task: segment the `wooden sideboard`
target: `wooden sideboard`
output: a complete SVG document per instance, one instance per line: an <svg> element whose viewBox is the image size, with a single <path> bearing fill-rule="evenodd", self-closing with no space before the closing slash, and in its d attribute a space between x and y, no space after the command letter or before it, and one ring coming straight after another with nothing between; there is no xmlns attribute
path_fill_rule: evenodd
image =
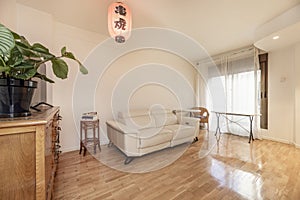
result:
<svg viewBox="0 0 300 200"><path fill-rule="evenodd" d="M42 108L41 112L34 111L31 116L27 117L13 118L0 118L0 171L1 175L0 182L0 199L51 199L53 192L53 184L59 156L59 130L60 132L59 121L61 118L59 115L59 107L48 108Z"/></svg>

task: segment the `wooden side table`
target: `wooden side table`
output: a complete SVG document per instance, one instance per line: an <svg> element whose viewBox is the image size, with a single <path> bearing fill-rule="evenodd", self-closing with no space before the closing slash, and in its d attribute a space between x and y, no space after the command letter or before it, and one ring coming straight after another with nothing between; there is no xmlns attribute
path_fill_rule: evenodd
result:
<svg viewBox="0 0 300 200"><path fill-rule="evenodd" d="M99 125L99 119L95 120L81 120L80 123L80 149L79 154L81 154L82 150L83 149L84 149L83 156L85 156L88 145L89 146L93 145L94 147L94 153L96 153L96 148L97 144L100 152L101 150L100 144ZM88 137L88 130L90 130L91 129L93 133L93 135L92 137ZM97 136L96 133L96 129L97 131ZM84 136L83 134L84 132Z"/></svg>

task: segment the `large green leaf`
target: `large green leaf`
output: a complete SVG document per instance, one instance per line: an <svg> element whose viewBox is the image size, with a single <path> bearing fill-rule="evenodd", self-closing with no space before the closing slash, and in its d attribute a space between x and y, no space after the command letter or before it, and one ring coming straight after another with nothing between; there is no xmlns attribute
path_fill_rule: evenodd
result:
<svg viewBox="0 0 300 200"><path fill-rule="evenodd" d="M3 57L6 55L8 55L11 50L15 45L14 38L10 30L5 27L4 25L0 24L0 56Z"/></svg>
<svg viewBox="0 0 300 200"><path fill-rule="evenodd" d="M0 57L0 66L2 67L6 67L6 64L2 57Z"/></svg>
<svg viewBox="0 0 300 200"><path fill-rule="evenodd" d="M14 47L11 51L11 52L8 62L7 60L7 65L14 66L19 65L23 60L23 56L22 54L17 47Z"/></svg>
<svg viewBox="0 0 300 200"><path fill-rule="evenodd" d="M29 47L25 44L21 43L23 42L18 41L14 42L16 43L16 46L21 53L25 56L28 57L32 56L32 53L30 49L32 47Z"/></svg>
<svg viewBox="0 0 300 200"><path fill-rule="evenodd" d="M4 72L8 72L10 69L10 67L6 66L0 66L0 73Z"/></svg>
<svg viewBox="0 0 300 200"><path fill-rule="evenodd" d="M21 72L14 75L14 79L15 78L26 80L27 80L31 79L36 74L37 70L34 68L29 69L31 68L25 70L21 70Z"/></svg>
<svg viewBox="0 0 300 200"><path fill-rule="evenodd" d="M88 70L84 67L80 61L76 59L76 58L72 52L68 52L66 51L66 47L63 47L61 50L61 52L62 56L73 60L77 62L79 66L80 72L83 74L88 74Z"/></svg>
<svg viewBox="0 0 300 200"><path fill-rule="evenodd" d="M26 45L29 49L31 47L30 43L28 41L24 36L20 36L20 35L14 32L12 32L13 36L15 40L16 41L17 41L23 44L24 45Z"/></svg>
<svg viewBox="0 0 300 200"><path fill-rule="evenodd" d="M40 46L36 44L35 44L34 48L33 46L29 46L29 47L25 44L19 41L16 41L16 45L21 53L25 56L29 58L36 58L35 60L39 61L44 60L49 60L54 57L54 55L50 53L48 49L42 46L42 45Z"/></svg>
<svg viewBox="0 0 300 200"><path fill-rule="evenodd" d="M50 54L49 53L49 49L45 47L41 44L40 43L36 43L32 45L32 50L42 53Z"/></svg>
<svg viewBox="0 0 300 200"><path fill-rule="evenodd" d="M34 66L26 64L27 63L21 63L23 64L14 67L13 69L16 70L26 70L36 68Z"/></svg>
<svg viewBox="0 0 300 200"><path fill-rule="evenodd" d="M46 75L42 74L41 74L37 72L34 76L35 77L40 78L42 80L52 83L54 83L54 81L48 78Z"/></svg>
<svg viewBox="0 0 300 200"><path fill-rule="evenodd" d="M57 77L62 79L66 79L68 74L68 66L65 61L59 58L55 58L51 60L52 64L52 68L54 73Z"/></svg>

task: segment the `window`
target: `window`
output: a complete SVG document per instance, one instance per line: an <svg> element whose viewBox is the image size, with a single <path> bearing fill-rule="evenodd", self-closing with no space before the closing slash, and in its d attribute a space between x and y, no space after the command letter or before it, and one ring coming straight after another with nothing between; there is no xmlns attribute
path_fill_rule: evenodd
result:
<svg viewBox="0 0 300 200"><path fill-rule="evenodd" d="M214 110L223 112L228 112L248 114L253 114L260 113L260 87L261 71L257 65L256 57L258 58L256 49L252 48L253 49L247 49L240 52L218 57L214 59L214 67L212 66L208 67L208 79L207 83L208 87L208 102L210 110ZM248 128L249 124L249 119L239 119L239 117L234 116L230 116L231 121L238 121L239 126L235 126L237 125L224 122L224 128L228 130L222 130L243 135L248 136L249 134L244 127ZM260 123L259 116L254 121L254 130L256 130ZM224 93L223 98L218 98L216 103L215 96L223 96L221 95L210 95L213 93ZM224 110L220 110L220 105L216 110L216 106L210 103L217 104L224 104ZM221 81L223 87L218 86ZM255 133L254 136L258 137Z"/></svg>

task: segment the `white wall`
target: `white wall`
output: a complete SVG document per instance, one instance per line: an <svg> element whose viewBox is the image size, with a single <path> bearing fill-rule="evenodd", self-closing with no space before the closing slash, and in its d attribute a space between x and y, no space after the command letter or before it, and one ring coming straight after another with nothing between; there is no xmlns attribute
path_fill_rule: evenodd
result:
<svg viewBox="0 0 300 200"><path fill-rule="evenodd" d="M269 52L269 122L269 126L268 133L264 133L264 138L270 139L282 142L289 143L293 143L299 146L300 142L299 138L300 138L299 132L300 130L299 122L300 116L299 99L300 101L300 95L299 91L300 87L299 77L296 75L300 73L300 64L299 60L300 52L300 44L296 44L291 46Z"/></svg>
<svg viewBox="0 0 300 200"><path fill-rule="evenodd" d="M95 108L100 114L102 133L106 134L106 128L105 121L112 119L114 114L119 111L125 111L128 109L149 109L153 106L158 105L170 109L176 109L188 106L192 107L195 103L195 98L191 97L189 93L195 94L195 76L196 70L185 60L171 53L165 51L152 49L146 49L132 52L125 55L114 61L100 78L95 93ZM181 91L186 93L186 98L189 98L188 104L177 92L172 90L172 87L164 81L173 82ZM137 83L131 79L140 79L141 81ZM115 96L123 96L120 100ZM102 143L107 143L107 140L103 140ZM119 87L123 90L127 91L120 91ZM127 93L131 94L128 97ZM121 86L125 84L125 87Z"/></svg>
<svg viewBox="0 0 300 200"><path fill-rule="evenodd" d="M126 74L133 72L138 74L134 78L140 79L147 78L166 78L172 81L171 72L176 76L181 77L184 83L174 82L182 94L187 93L186 87L190 87L194 93L195 71L191 64L180 57L170 53L159 50L143 50L135 51L121 57L112 63L104 74L99 80L95 94L96 103L95 107L99 114L101 121L101 128L106 131L105 122L107 119L111 119L111 95L112 91L116 85L116 81L120 80ZM67 50L72 51L79 60L84 61L96 46L103 41L108 38L108 35L102 35L76 28L56 21L52 16L47 13L19 4L14 1L1 1L0 16L1 21L7 21L6 25L14 28L15 31L25 36L31 42L39 42L50 48L50 51L56 54L60 54L60 48L67 45ZM61 125L62 129L61 138L62 151L69 151L79 149L79 120L74 120L73 103L73 95L75 82L78 76L83 76L78 71L78 67L76 63L72 61L67 61L69 65L69 74L67 80L62 80L55 78L49 69L47 73L55 82L55 84L47 84L47 102L60 107L63 118ZM127 101L130 109L146 107L159 103L165 107L174 108L178 107L179 102L175 94L166 87L155 83L155 82L140 87L133 91L129 99L119 100L120 102ZM151 73L143 73L144 68L157 70L161 69L162 73L155 72ZM195 102L193 96L187 94L185 98L192 98L186 102L191 102L191 107ZM101 132L101 144L106 143L105 132ZM5 15L10 7L13 12ZM94 65L100 64L95 61ZM86 76L93 76L92 73ZM86 104L83 100L81 104ZM2 12L2 8L6 10Z"/></svg>
<svg viewBox="0 0 300 200"><path fill-rule="evenodd" d="M158 105L171 109L187 106L187 104L181 105L182 101L187 101L178 98L176 92L172 91L167 85L159 84L160 80L167 80L173 82L185 95L188 99L188 106L193 107L195 102L193 96L191 98L190 94L194 95L194 75L196 72L192 65L183 59L171 53L159 50L148 49L134 51L122 56L113 62L105 72L98 77L94 77L93 71L87 76L91 79L95 78L99 79L95 91L95 102L94 109L98 112L100 119L100 125L101 129L100 140L101 144L109 143L106 136L106 121L113 119L113 113L126 110L126 108L133 109L149 108L154 105ZM67 119L62 121L63 129L68 130L63 132L62 142L65 151L78 149L79 142L78 133L79 121L74 118L72 105L73 97L70 88L74 87L75 75L71 70L70 78L66 81L57 81L53 88L54 104L62 106L62 116ZM146 81L146 85L135 84L135 80L150 80L150 82ZM122 98L116 98L114 95L121 93ZM99 65L97 60L91 64L95 66ZM129 91L130 95L129 98L124 98ZM72 38L68 34L64 37ZM124 88L118 91L118 87ZM83 99L82 104L87 103ZM81 31L76 31L77 35ZM87 112L92 110L85 110ZM136 86L138 87L132 90Z"/></svg>
<svg viewBox="0 0 300 200"><path fill-rule="evenodd" d="M59 55L61 47L67 46L67 49L74 53L77 58L83 61L90 51L101 41L107 37L89 32L56 22L49 13L42 12L16 3L17 13L17 27L16 31L25 36L31 43L40 42L49 48L54 54ZM52 71L47 63L47 75L55 81L55 84L51 84L47 83L47 102L56 106L60 106L63 119L61 123L62 130L61 135L61 141L62 151L74 150L74 149L78 148L79 140L78 131L76 128L76 122L73 118L72 107L72 101L73 83L78 71L78 65L74 61L66 60L69 65L69 72L68 79L62 80L53 77Z"/></svg>
<svg viewBox="0 0 300 200"><path fill-rule="evenodd" d="M13 30L15 30L16 26L16 21L17 23L16 16L16 0L1 0L0 3L0 20L1 24L3 24L9 28Z"/></svg>
<svg viewBox="0 0 300 200"><path fill-rule="evenodd" d="M108 36L102 36L95 33L88 32L56 22L50 14L19 4L14 1L1 1L0 13L0 21L20 34L25 36L31 43L38 42L43 44L50 49L50 51L56 54L60 54L60 48L65 46L76 55L76 57L83 61L90 51L101 41ZM47 84L47 102L56 106L61 106L61 115L63 116L61 137L62 149L63 151L72 150L78 146L78 137L76 128L72 113L72 99L73 83L78 71L78 67L76 63L67 61L69 64L69 79L65 80L60 80L54 77L56 84ZM48 67L47 74L52 78L52 72Z"/></svg>
<svg viewBox="0 0 300 200"><path fill-rule="evenodd" d="M269 52L269 60L270 64L269 69L269 131L263 137L279 141L293 143L300 147L300 79L295 76L300 73L300 43L283 49ZM16 3L16 1L4 0L0 2L0 18L1 22L16 31L24 35L32 42L41 42L50 48L52 52L59 53L62 46L67 46L80 60L84 60L95 47L102 41L108 37L107 35L101 35L80 29L57 22L47 13L36 10ZM98 83L95 96L96 102L95 108L100 113L101 123L101 127L105 129L104 121L111 116L110 107L110 94L115 85L117 80L124 74L140 65L147 63L157 63L166 65L162 69L168 68L172 71L182 75L194 89L195 77L194 70L189 63L173 54L156 50L142 50L127 55L119 59L113 63ZM70 61L70 68L69 78L66 80L61 80L55 79L56 83L49 86L48 102L61 107L61 113L63 117L61 143L62 141L62 150L66 151L78 149L78 120L74 120L72 104L72 96L74 88L74 82L78 73L76 63ZM166 107L169 106L173 108L177 106L178 102L175 95L169 89L156 84L150 84L141 87L133 92L128 102L130 109L141 108L145 102L145 107L155 104L159 101ZM102 143L106 142L105 137ZM156 66L154 67L162 67L162 65Z"/></svg>
<svg viewBox="0 0 300 200"><path fill-rule="evenodd" d="M78 71L78 67L77 63L71 60L66 60L69 66L69 71L68 78L64 80L58 79L54 77L53 80L55 80L55 84L50 84L52 88L52 100L49 98L53 105L60 106L63 119L61 123L62 129L61 137L61 141L62 151L68 151L72 150L79 149L79 138L78 121L74 120L72 103L73 99L74 81L77 75L82 76ZM58 55L61 47L66 46L69 51L73 52L76 57L83 62L91 50L101 41L106 37L95 33L85 31L74 27L59 23L60 22L55 22L53 33L54 33L54 50ZM82 102L83 104L86 102Z"/></svg>

